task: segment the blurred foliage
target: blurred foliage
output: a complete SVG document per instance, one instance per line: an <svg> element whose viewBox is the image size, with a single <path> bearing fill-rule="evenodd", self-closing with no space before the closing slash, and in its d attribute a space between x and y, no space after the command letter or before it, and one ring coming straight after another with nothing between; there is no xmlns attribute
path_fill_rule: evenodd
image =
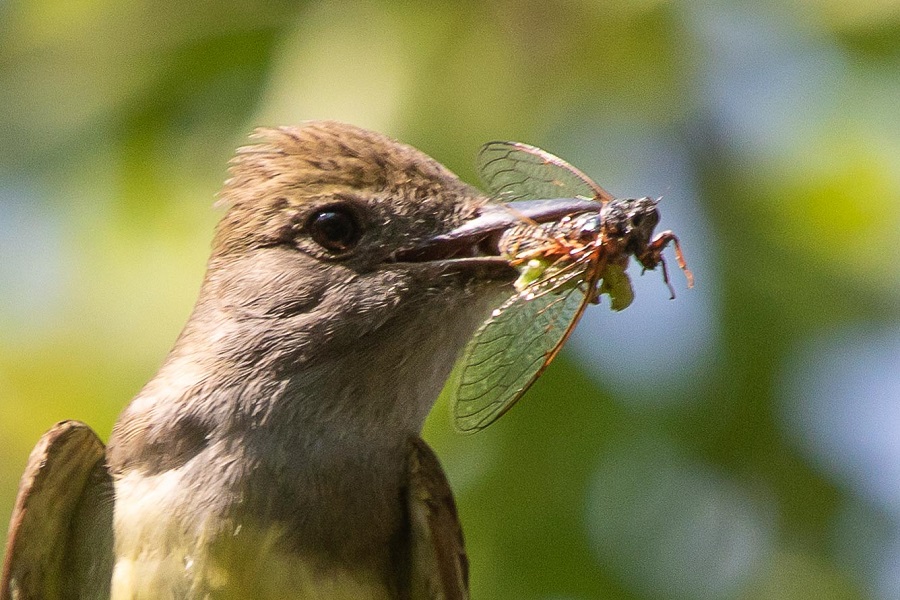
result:
<svg viewBox="0 0 900 600"><path fill-rule="evenodd" d="M190 312L218 212L211 207L229 155L253 127L330 117L381 130L423 149L472 182L476 148L489 139L520 139L555 151L614 190L607 180L635 181L653 140L666 139L661 155L685 166L686 180L656 172L665 187L630 191L667 196L663 215L677 213L699 288L666 305L638 302L627 311L658 332L680 317L669 304L700 306L695 328L705 350L694 355L687 339L670 338L671 369L638 330L610 332L625 323L607 312L590 339L636 364L598 366L572 352L563 355L515 410L482 435L464 439L451 433L443 400L426 428L456 487L469 547L475 598L698 598L779 599L896 598L900 593L900 484L895 480L900 397L898 357L846 331L895 332L900 324L900 5L890 0L795 0L785 3L502 0L498 2L232 2L8 0L0 5L0 370L0 521L5 524L28 452L43 431L64 417L87 421L106 438L118 412L154 372ZM833 423L813 388L837 402L860 403L860 420L838 420L818 438L809 423ZM612 384L622 369L637 372L639 394ZM833 345L837 370L815 372ZM844 347L852 342L863 349L842 360ZM684 370L672 354L690 358ZM651 294L665 295L654 279Z"/></svg>

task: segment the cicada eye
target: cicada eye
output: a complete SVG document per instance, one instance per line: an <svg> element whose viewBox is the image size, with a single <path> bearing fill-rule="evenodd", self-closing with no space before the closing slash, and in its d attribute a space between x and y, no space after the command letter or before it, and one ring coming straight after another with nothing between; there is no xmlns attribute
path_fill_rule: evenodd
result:
<svg viewBox="0 0 900 600"><path fill-rule="evenodd" d="M648 232L652 232L659 222L660 216L657 207L657 202L648 197L633 200L628 210L628 219L632 230L640 230Z"/></svg>

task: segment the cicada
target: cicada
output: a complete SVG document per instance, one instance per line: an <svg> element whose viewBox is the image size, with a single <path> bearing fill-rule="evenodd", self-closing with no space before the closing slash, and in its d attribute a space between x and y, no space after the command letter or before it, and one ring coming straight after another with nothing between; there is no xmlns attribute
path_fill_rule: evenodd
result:
<svg viewBox="0 0 900 600"><path fill-rule="evenodd" d="M461 432L472 433L487 427L514 405L555 358L589 304L598 304L603 295L609 295L612 310L622 310L630 304L634 295L626 270L632 255L646 271L661 266L663 279L674 296L662 250L673 243L676 259L690 287L694 284L677 236L669 230L653 235L660 218L657 200L648 197L617 199L578 169L544 150L518 142L491 142L479 152L477 168L487 188L498 201L556 198L581 198L597 201L596 211L568 216L555 222L541 224L525 221L505 232L499 242L500 253L521 273L515 284L515 294L492 313L465 347L452 384L453 425Z"/></svg>

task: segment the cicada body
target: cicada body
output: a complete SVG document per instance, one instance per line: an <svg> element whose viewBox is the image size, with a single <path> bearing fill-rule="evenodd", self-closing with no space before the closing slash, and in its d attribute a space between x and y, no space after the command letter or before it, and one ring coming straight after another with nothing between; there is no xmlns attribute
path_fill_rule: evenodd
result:
<svg viewBox="0 0 900 600"><path fill-rule="evenodd" d="M677 261L692 286L678 238L670 231L654 233L659 220L658 201L650 198L616 199L573 166L543 150L520 143L496 142L484 146L479 156L479 169L488 187L500 201L564 197L596 199L598 209L542 224L525 221L505 232L498 243L501 253L520 273L513 296L492 313L491 317L481 326L463 352L460 369L454 382L454 425L462 432L479 431L504 414L526 391L558 353L588 305L598 303L604 294L609 296L612 310L624 310L633 300L633 291L626 270L632 255L647 271L662 266L664 280L675 298L662 253L669 243L674 244Z"/></svg>

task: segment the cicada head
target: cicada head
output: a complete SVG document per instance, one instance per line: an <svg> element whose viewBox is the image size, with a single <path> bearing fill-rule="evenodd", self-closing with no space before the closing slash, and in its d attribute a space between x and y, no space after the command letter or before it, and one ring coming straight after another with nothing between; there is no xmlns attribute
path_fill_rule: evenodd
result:
<svg viewBox="0 0 900 600"><path fill-rule="evenodd" d="M647 197L629 200L626 210L626 231L627 241L625 247L627 252L636 256L647 268L652 269L655 265L646 264L642 259L651 243L655 229L659 222L660 216L657 207L658 201Z"/></svg>

